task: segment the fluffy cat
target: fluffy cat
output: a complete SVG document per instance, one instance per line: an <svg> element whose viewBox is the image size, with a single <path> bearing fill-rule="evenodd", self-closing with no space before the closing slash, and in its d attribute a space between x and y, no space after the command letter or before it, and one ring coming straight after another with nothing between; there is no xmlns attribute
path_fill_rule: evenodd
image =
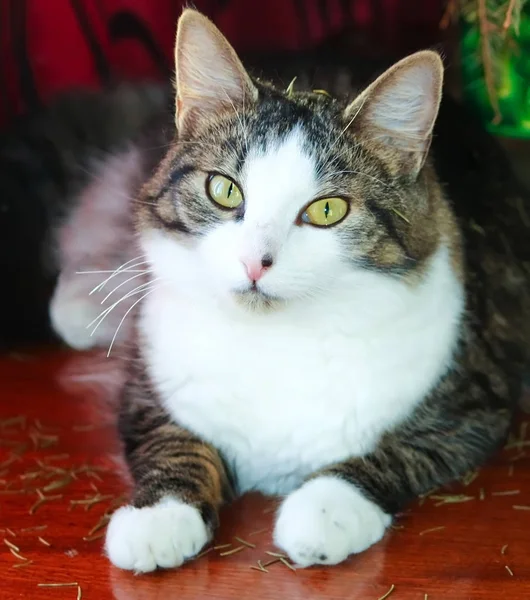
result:
<svg viewBox="0 0 530 600"><path fill-rule="evenodd" d="M132 258L146 267L130 296L139 306L119 421L126 457L135 485L131 503L114 513L107 531L106 552L115 566L140 572L178 566L199 552L213 535L221 504L251 489L285 496L274 527L274 541L300 566L337 563L381 540L393 516L415 497L456 479L486 460L504 440L521 387L523 367L528 363L529 270L495 229L515 209L506 206L459 221L434 171L429 150L442 90L443 66L437 54L426 50L398 62L348 103L318 92L283 91L250 77L227 41L203 15L187 9L179 21L176 46L176 136L164 160L132 206L140 250Z"/></svg>

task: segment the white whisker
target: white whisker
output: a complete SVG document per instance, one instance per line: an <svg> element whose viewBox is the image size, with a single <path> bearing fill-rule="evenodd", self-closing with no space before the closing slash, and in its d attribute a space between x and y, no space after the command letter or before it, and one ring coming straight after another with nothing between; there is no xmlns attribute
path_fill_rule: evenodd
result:
<svg viewBox="0 0 530 600"><path fill-rule="evenodd" d="M120 322L116 330L112 339L107 353L107 357L109 357L116 338L119 331L122 325L129 313L133 310L135 306L151 293L157 290L161 286L156 286L153 288L149 289L146 293L133 303L133 304L126 312Z"/></svg>
<svg viewBox="0 0 530 600"><path fill-rule="evenodd" d="M231 105L238 120L240 126L242 137L244 141L245 145L245 147L248 147L247 132L240 115L228 93L223 88L223 92L226 96Z"/></svg>
<svg viewBox="0 0 530 600"><path fill-rule="evenodd" d="M109 297L121 287L131 281L137 278L142 276L144 274L153 271L150 269L142 271L140 273L133 276L127 279L118 285L111 291L109 292L101 302L101 304L104 304Z"/></svg>
<svg viewBox="0 0 530 600"><path fill-rule="evenodd" d="M344 128L340 133L332 145L328 149L328 156L337 144L345 133L349 128L355 120L361 111L366 101L367 97L366 95L355 113Z"/></svg>
<svg viewBox="0 0 530 600"><path fill-rule="evenodd" d="M118 300L99 314L95 319L86 326L87 329L95 325L90 335L93 336L97 329L103 322L108 315L119 304L132 296L142 292L154 282L161 278L156 278L137 287L123 296Z"/></svg>
<svg viewBox="0 0 530 600"><path fill-rule="evenodd" d="M114 273L116 272L115 268L114 270L97 270L77 271L75 272L76 276L78 274L82 275L83 274L99 274ZM126 269L120 272L133 273L137 273L144 272L144 270L132 270Z"/></svg>
<svg viewBox="0 0 530 600"><path fill-rule="evenodd" d="M102 290L107 283L114 277L120 273L126 268L135 268L144 264L146 264L150 261L145 261L134 264L130 264L141 258L145 258L145 255L141 255L130 260L124 263L113 272L109 277L99 284L92 290L90 291L89 295L91 295L97 291Z"/></svg>

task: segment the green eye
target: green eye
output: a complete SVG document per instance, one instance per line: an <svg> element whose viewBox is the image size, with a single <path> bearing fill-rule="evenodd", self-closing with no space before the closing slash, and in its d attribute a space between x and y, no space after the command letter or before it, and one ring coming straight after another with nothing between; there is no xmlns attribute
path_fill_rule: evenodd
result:
<svg viewBox="0 0 530 600"><path fill-rule="evenodd" d="M243 197L241 192L237 185L230 179L217 173L216 175L210 176L207 181L207 192L210 198L217 204L228 209L234 209L241 205L243 201Z"/></svg>
<svg viewBox="0 0 530 600"><path fill-rule="evenodd" d="M341 221L347 215L349 206L347 201L338 197L330 197L317 200L308 206L302 216L302 221L316 226L325 227L333 225Z"/></svg>

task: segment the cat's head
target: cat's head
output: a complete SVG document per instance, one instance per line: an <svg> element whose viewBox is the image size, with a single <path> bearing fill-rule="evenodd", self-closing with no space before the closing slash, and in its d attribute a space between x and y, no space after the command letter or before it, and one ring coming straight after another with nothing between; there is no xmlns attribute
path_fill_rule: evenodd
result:
<svg viewBox="0 0 530 600"><path fill-rule="evenodd" d="M439 190L430 168L425 162L440 101L443 69L439 55L429 51L417 53L396 64L350 102L334 99L325 93L279 90L250 78L230 44L210 21L196 11L186 10L179 21L176 45L176 139L160 169L144 191L138 219L140 235L155 274L184 291L192 290L220 301L234 302L249 308L277 307L285 303L311 300L358 279L364 272L379 273L384 277L402 277L418 269L437 246L440 234L435 209Z"/></svg>

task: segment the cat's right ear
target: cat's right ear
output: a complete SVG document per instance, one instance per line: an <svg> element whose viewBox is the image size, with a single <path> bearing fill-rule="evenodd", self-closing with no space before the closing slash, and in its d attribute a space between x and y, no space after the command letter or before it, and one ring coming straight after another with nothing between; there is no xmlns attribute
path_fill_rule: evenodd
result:
<svg viewBox="0 0 530 600"><path fill-rule="evenodd" d="M217 114L225 109L238 111L244 108L245 104L256 100L258 92L231 45L213 23L202 14L192 9L185 9L178 23L175 51L176 81L176 112L175 119L178 131L182 133L193 131L200 123L214 120Z"/></svg>
<svg viewBox="0 0 530 600"><path fill-rule="evenodd" d="M377 79L347 107L344 117L349 130L366 143L370 144L373 149L394 173L415 177L422 168L429 149L434 124L438 111L442 93L443 71L443 64L439 55L432 51L420 51L398 62Z"/></svg>

